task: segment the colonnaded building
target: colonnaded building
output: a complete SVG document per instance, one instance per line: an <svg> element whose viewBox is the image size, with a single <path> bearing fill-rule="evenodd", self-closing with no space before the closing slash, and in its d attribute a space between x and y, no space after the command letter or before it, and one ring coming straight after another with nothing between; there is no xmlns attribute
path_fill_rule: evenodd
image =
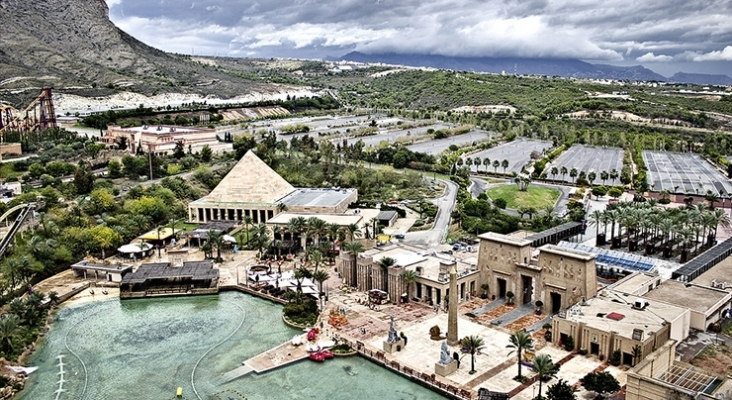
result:
<svg viewBox="0 0 732 400"><path fill-rule="evenodd" d="M227 221L242 221L246 217L250 217L254 223L265 223L282 211L307 216L316 216L322 214L343 214L351 204L357 201L358 195L357 190L336 188L295 188L266 164L250 150L230 171L210 194L189 204L189 222L204 223L214 220Z"/></svg>
<svg viewBox="0 0 732 400"><path fill-rule="evenodd" d="M516 303L520 305L541 300L554 313L597 294L595 255L582 251L562 248L548 243L574 234L580 224L572 223L551 230L551 236L544 232L523 239L495 233L486 233L479 236L480 244L478 255L459 259L427 249L423 249L398 243L368 250L356 256L343 252L340 259L340 271L345 283L364 291L375 289L386 291L393 302L405 296L420 301L441 304L448 292L450 267L455 264L458 275L458 298L462 301L472 296L479 296L484 293L493 298L505 297L510 292L514 293ZM417 279L411 290L402 278L406 270L416 271ZM387 269L381 267L381 260L387 257L394 259L394 265Z"/></svg>

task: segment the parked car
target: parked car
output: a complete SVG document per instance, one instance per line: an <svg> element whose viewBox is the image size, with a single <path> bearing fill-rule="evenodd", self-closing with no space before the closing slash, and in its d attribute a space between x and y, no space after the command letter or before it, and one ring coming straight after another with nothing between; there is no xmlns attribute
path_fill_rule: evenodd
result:
<svg viewBox="0 0 732 400"><path fill-rule="evenodd" d="M405 235L401 233L396 233L392 236L396 239L400 239L401 240L405 238Z"/></svg>

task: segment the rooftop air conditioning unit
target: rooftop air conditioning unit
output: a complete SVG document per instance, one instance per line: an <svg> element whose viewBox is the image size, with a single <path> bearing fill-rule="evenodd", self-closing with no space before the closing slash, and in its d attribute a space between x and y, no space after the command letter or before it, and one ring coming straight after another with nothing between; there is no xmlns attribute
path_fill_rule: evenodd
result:
<svg viewBox="0 0 732 400"><path fill-rule="evenodd" d="M638 299L634 302L633 307L635 309L644 310L649 304L647 300L643 299Z"/></svg>

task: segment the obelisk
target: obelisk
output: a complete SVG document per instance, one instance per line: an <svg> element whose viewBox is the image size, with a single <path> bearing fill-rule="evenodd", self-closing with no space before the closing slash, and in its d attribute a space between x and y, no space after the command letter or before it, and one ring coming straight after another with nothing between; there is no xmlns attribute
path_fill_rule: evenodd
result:
<svg viewBox="0 0 732 400"><path fill-rule="evenodd" d="M458 323L457 319L458 315L458 299L457 278L457 274L454 261L450 271L449 297L448 304L448 322L447 343L451 346L456 346L458 343Z"/></svg>

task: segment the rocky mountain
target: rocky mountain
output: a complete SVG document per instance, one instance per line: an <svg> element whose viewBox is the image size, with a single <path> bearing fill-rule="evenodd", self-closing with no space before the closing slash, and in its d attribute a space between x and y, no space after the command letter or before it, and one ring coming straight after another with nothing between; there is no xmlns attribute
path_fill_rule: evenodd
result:
<svg viewBox="0 0 732 400"><path fill-rule="evenodd" d="M529 74L583 78L653 81L665 81L700 84L732 85L732 78L726 75L717 75L678 73L669 78L665 77L639 65L630 67L597 64L593 64L574 59L505 58L486 58L449 57L437 55L423 55L386 53L382 54L366 54L358 52L350 52L339 59L348 61L382 63L421 67L427 67L495 73L508 73Z"/></svg>
<svg viewBox="0 0 732 400"><path fill-rule="evenodd" d="M248 93L252 90L261 91L269 90L266 85L232 75L222 68L192 60L190 56L170 54L148 46L116 27L109 19L109 10L104 0L49 0L37 1L15 0L0 0L0 88L9 94L18 93L18 89L28 88L33 96L37 95L37 87L52 86L57 89L76 87L81 94L92 95L111 94L114 88L125 88L143 93L166 92L217 94L225 97Z"/></svg>

